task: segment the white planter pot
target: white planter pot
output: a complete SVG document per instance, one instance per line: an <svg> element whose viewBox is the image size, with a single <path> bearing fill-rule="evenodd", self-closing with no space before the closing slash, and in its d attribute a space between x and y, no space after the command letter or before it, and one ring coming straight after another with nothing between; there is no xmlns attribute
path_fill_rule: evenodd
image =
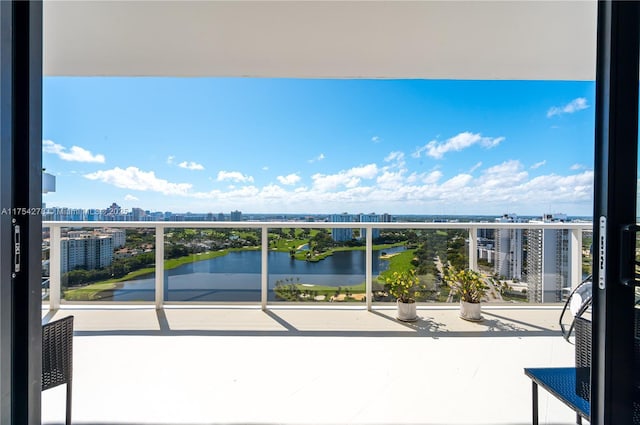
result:
<svg viewBox="0 0 640 425"><path fill-rule="evenodd" d="M460 317L463 319L473 321L478 321L482 320L481 311L481 303L471 303L463 301L460 301Z"/></svg>
<svg viewBox="0 0 640 425"><path fill-rule="evenodd" d="M397 303L397 319L403 321L417 321L416 307L416 302L410 303L404 303L398 300Z"/></svg>

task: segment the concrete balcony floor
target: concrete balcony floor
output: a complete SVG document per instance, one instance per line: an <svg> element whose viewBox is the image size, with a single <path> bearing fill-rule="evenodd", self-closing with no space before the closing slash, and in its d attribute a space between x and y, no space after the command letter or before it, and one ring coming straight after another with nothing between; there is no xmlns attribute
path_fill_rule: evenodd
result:
<svg viewBox="0 0 640 425"><path fill-rule="evenodd" d="M386 425L493 424L518 425L531 424L531 382L523 373L523 367L573 366L574 347L561 338L558 324L559 306L483 306L484 321L476 324L459 319L456 306L419 306L420 321L409 324L394 320L395 308L380 307L369 313L361 308L325 308L317 306L272 306L265 312L255 307L233 306L168 306L157 312L153 306L66 305L54 314L43 310L43 320L53 320L70 314L75 316L73 402L73 424L347 424ZM575 413L540 389L540 424L575 424ZM64 423L64 385L43 393L42 419L44 424Z"/></svg>

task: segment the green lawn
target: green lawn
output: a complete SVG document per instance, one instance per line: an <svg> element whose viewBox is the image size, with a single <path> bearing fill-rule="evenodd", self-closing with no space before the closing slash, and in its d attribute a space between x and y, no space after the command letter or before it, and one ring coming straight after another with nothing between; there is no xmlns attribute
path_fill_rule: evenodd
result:
<svg viewBox="0 0 640 425"><path fill-rule="evenodd" d="M306 251L297 252L294 256L295 259L305 261L309 261L314 262L322 260L330 256L335 252L350 251L363 251L367 248L363 246L361 247L335 247L321 253L313 254L309 257L306 257L309 251L305 250ZM405 243L396 243L394 244L389 244L373 245L372 250L377 250L382 251L389 248L403 246Z"/></svg>
<svg viewBox="0 0 640 425"><path fill-rule="evenodd" d="M380 275L386 276L395 272L400 272L408 270L414 267L411 263L414 257L414 250L408 250L395 254L389 258L389 268Z"/></svg>
<svg viewBox="0 0 640 425"><path fill-rule="evenodd" d="M283 282L283 286L276 287L275 291L280 299L290 301L315 301L314 296L325 297L319 302L326 302L330 301L331 297L349 294L355 296L365 294L366 290L364 281L360 284L337 287L333 286L298 283L291 283ZM350 297L347 297L341 301L359 301Z"/></svg>

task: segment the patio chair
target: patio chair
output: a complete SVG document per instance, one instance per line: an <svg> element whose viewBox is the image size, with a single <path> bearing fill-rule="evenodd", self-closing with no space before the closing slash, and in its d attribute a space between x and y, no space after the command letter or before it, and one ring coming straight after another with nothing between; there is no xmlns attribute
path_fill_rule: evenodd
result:
<svg viewBox="0 0 640 425"><path fill-rule="evenodd" d="M66 384L66 425L71 425L72 365L73 352L72 348L73 344L73 316L68 316L61 319L43 325L42 330L42 391L55 387L62 384Z"/></svg>

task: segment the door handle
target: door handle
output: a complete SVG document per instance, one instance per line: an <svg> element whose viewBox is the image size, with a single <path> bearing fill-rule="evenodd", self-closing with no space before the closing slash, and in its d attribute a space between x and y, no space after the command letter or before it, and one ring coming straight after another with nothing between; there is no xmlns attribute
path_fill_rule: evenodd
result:
<svg viewBox="0 0 640 425"><path fill-rule="evenodd" d="M14 278L16 273L20 272L21 266L21 242L20 225L14 223Z"/></svg>

